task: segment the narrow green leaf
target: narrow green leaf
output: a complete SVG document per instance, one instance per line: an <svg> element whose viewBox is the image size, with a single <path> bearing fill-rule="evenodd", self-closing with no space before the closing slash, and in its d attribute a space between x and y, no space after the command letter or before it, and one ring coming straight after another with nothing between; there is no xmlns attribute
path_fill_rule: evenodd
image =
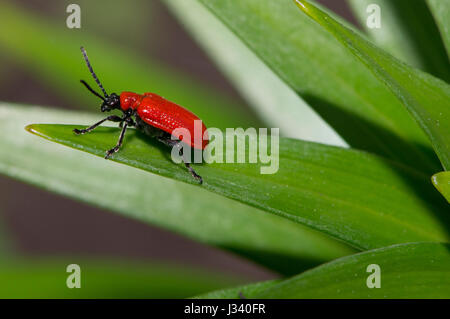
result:
<svg viewBox="0 0 450 319"><path fill-rule="evenodd" d="M279 127L281 135L306 140L341 146L348 146L345 142L305 102L269 68L230 30L208 10L196 0L164 0L168 7L183 24L195 39L216 63L221 70L230 80L239 92L263 119L273 127Z"/></svg>
<svg viewBox="0 0 450 319"><path fill-rule="evenodd" d="M168 229L204 243L234 252L284 274L293 274L323 262L354 252L355 251L319 233L285 219L236 202L194 186L140 171L135 169L60 146L43 140L26 132L23 127L33 122L48 122L89 124L99 120L101 115L91 115L80 113L21 106L0 104L0 148L7 151L0 152L0 172L14 178L22 180L50 191L77 199L121 214L125 216ZM171 168L181 177L189 180L190 175L181 167L170 162L170 153L151 144L144 147L159 156L158 163L165 161L165 167ZM113 134L95 134L85 137L106 138L99 146L114 140L116 136L115 129ZM133 139L128 135L125 142L131 147ZM145 162L154 158L152 154Z"/></svg>
<svg viewBox="0 0 450 319"><path fill-rule="evenodd" d="M450 298L450 244L428 243L409 243L372 250L342 258L325 264L286 280L280 281L270 281L217 291L201 295L196 298L238 298L240 291L247 298L299 299L304 298L339 298L343 299L352 298L396 299L403 298ZM378 265L380 272L380 288L368 288L367 281L373 283L374 270L367 271L369 265Z"/></svg>
<svg viewBox="0 0 450 319"><path fill-rule="evenodd" d="M406 65L373 45L336 21L319 9L303 0L295 0L299 8L333 35L357 57L372 70L374 74L382 80L401 101L428 136L445 170L450 169L450 87L447 83Z"/></svg>
<svg viewBox="0 0 450 319"><path fill-rule="evenodd" d="M259 282L241 286L219 290L209 292L204 294L198 295L193 297L193 299L237 299L242 297L246 298L249 296L253 296L264 291L269 288L276 285L282 281L280 280L269 280L267 281Z"/></svg>
<svg viewBox="0 0 450 319"><path fill-rule="evenodd" d="M370 251L342 258L318 267L293 278L280 283L255 296L261 298L394 298L450 298L450 244L425 243L413 243L388 247ZM368 288L367 283L368 277L375 271L367 272L368 265L379 265L381 274L381 288Z"/></svg>
<svg viewBox="0 0 450 319"><path fill-rule="evenodd" d="M423 0L348 0L356 16L362 25L377 45L399 59L413 66L436 76L448 82L450 81L450 63L438 29L434 21L426 2ZM367 12L369 5L378 5L381 9L380 14L381 28L371 27L367 27L367 19L375 12L371 11ZM441 3L445 3L447 1L437 0Z"/></svg>
<svg viewBox="0 0 450 319"><path fill-rule="evenodd" d="M211 273L204 270L177 267L168 265L118 261L114 260L92 260L84 258L73 258L69 260L53 259L48 260L44 259L35 260L31 259L13 261L0 265L0 298L121 298L185 298L208 291L227 287L238 284L242 279ZM74 263L80 266L81 274L80 279L81 289L69 289L66 283L69 276L75 271L67 272L67 266Z"/></svg>
<svg viewBox="0 0 450 319"><path fill-rule="evenodd" d="M448 1L436 0L427 0L428 5L433 15L440 30L442 38L447 50L448 57L450 57L450 4Z"/></svg>
<svg viewBox="0 0 450 319"><path fill-rule="evenodd" d="M434 175L433 174L432 181L433 184L438 190L447 200L450 204L450 171L445 171L447 172L441 172Z"/></svg>
<svg viewBox="0 0 450 319"><path fill-rule="evenodd" d="M218 163L195 165L195 169L203 178L204 184L200 187L182 165L175 165L170 158L170 149L130 128L123 147L111 160L192 184L198 189L205 189L221 195L267 211L324 232L357 248L364 249L385 246L389 244L413 241L442 241L448 239L447 227L450 223L450 215L445 212L445 203L430 184L428 176L408 167L366 153L313 143L281 138L279 148L279 171L274 175L261 175L260 168L269 164ZM103 127L95 129L95 133L79 136L71 131L82 126L46 124L34 124L27 127L30 132L55 142L102 157L116 142L121 129ZM238 133L238 140L246 140L244 135ZM223 151L232 154L237 152L233 149ZM253 142L256 137L251 135L249 139Z"/></svg>
<svg viewBox="0 0 450 319"><path fill-rule="evenodd" d="M90 105L92 110L99 110L99 100L94 97L79 83L80 78L94 83L81 55L80 46L85 46L95 70L108 92L134 91L139 93L155 92L179 104L187 107L204 120L208 125L217 127L254 126L260 123L255 117L244 111L248 108L209 86L159 61L153 61L137 54L122 45L123 39L118 39L118 43L110 43L89 32L89 28L84 27L77 31L65 27L64 22L55 23L26 11L10 3L0 1L0 21L9 28L0 28L0 47L4 53L14 58L17 62L33 71L40 80L58 89L58 93L80 102L80 105Z"/></svg>
<svg viewBox="0 0 450 319"><path fill-rule="evenodd" d="M355 148L366 150L403 162L432 174L441 169L439 162L432 150L430 142L392 92L332 36L308 17L297 13L293 1L251 0L230 1L214 0L198 0L221 20L255 52L266 64L311 105L322 118L329 123L348 144Z"/></svg>

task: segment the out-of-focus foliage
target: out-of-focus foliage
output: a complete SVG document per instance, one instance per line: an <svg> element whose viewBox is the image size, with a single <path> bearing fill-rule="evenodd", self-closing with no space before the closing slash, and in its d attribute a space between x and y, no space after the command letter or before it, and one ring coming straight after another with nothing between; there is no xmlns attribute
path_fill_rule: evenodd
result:
<svg viewBox="0 0 450 319"><path fill-rule="evenodd" d="M448 56L450 57L450 2L446 1L438 0L426 0L431 11L435 19L440 31L442 39L446 47Z"/></svg>
<svg viewBox="0 0 450 319"><path fill-rule="evenodd" d="M353 9L353 11L366 31L377 45L401 60L405 61L411 65L427 72L447 81L450 81L450 64L439 30L427 5L427 0L347 0ZM381 24L380 28L368 28L367 21L369 16L376 13L372 10L368 12L369 5L378 5L380 9L380 19ZM436 0L444 6L449 5L448 1Z"/></svg>
<svg viewBox="0 0 450 319"><path fill-rule="evenodd" d="M75 288L69 289L66 282L72 283L76 282L73 275L77 273L72 269L67 273L67 267L73 263L68 259L48 259L44 260L22 259L0 264L0 298L50 298L54 299L65 298L186 298L193 295L238 284L242 279L235 278L198 269L182 268L168 265L126 262L114 260L95 260L78 258L76 263L80 268L80 289Z"/></svg>

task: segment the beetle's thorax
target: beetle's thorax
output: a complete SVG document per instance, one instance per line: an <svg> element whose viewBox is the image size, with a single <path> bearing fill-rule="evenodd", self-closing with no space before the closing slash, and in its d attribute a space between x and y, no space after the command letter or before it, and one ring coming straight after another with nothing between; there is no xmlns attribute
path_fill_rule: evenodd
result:
<svg viewBox="0 0 450 319"><path fill-rule="evenodd" d="M142 99L142 95L136 93L130 92L122 92L120 95L120 104L122 111L126 111L131 108L132 110L136 109L139 105Z"/></svg>

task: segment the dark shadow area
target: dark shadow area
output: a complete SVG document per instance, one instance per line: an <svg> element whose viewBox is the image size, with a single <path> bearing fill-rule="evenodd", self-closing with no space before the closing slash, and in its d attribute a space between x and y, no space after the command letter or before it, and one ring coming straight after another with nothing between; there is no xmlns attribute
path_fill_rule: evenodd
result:
<svg viewBox="0 0 450 319"><path fill-rule="evenodd" d="M172 147L166 145L159 141L155 138L147 135L139 130L135 130L135 134L130 134L130 140L134 138L137 138L149 145L150 147L158 149L165 158L169 161L175 165L179 165L183 168L184 168L184 164L178 164L173 162L171 156ZM204 162L200 163L194 163L192 157L191 161L191 165L202 165L206 164ZM193 150L191 154L193 157L194 155Z"/></svg>
<svg viewBox="0 0 450 319"><path fill-rule="evenodd" d="M270 269L284 276L293 276L324 263L328 260L313 259L309 259L285 255L283 254L278 254L274 252L270 252L225 246L220 247L226 250L234 252L238 255L242 255L244 258L248 258L257 263L263 264Z"/></svg>
<svg viewBox="0 0 450 319"><path fill-rule="evenodd" d="M344 110L338 106L315 96L309 95L305 95L301 97L309 103L316 112L353 148L363 150L396 160L406 164L430 175L430 176L440 170L441 166L439 160L432 149L427 146L413 143L409 143L391 132L357 115ZM422 158L409 156L412 148L416 148L421 152L425 154ZM390 148L395 154L383 145L389 140Z"/></svg>
<svg viewBox="0 0 450 319"><path fill-rule="evenodd" d="M447 238L450 238L450 211L448 203L440 193L433 187L431 180L431 175L427 178L422 178L419 176L411 176L409 173L410 169L389 161L386 161L386 166L390 168L399 176L404 180L405 185L415 192L416 198L421 200L425 206L432 211L434 215L440 222L447 234Z"/></svg>
<svg viewBox="0 0 450 319"><path fill-rule="evenodd" d="M408 40L413 44L415 50L422 59L420 60L424 65L424 71L428 72L435 76L440 78L446 82L450 82L450 64L446 49L443 43L440 32L426 2L422 0L395 0L392 7L396 16L399 20L406 28L401 29L407 33ZM444 65L448 67L441 67Z"/></svg>

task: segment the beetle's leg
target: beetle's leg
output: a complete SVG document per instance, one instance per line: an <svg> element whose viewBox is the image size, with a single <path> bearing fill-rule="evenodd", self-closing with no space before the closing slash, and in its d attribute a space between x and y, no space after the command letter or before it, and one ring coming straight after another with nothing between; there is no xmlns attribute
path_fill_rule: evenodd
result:
<svg viewBox="0 0 450 319"><path fill-rule="evenodd" d="M90 132L101 124L106 121L121 122L123 121L123 118L120 117L115 115L112 115L100 121L85 129L75 129L72 131L76 134L84 134Z"/></svg>
<svg viewBox="0 0 450 319"><path fill-rule="evenodd" d="M130 117L127 117L125 120L129 127L134 127L136 126L136 122ZM121 125L123 125L122 122Z"/></svg>
<svg viewBox="0 0 450 319"><path fill-rule="evenodd" d="M113 154L117 152L120 148L123 142L124 137L128 124L126 121L123 126L120 134L119 139L115 147L111 149L106 152L105 159L107 159Z"/></svg>
<svg viewBox="0 0 450 319"><path fill-rule="evenodd" d="M194 178L199 181L199 185L203 183L203 180L201 176L196 173L194 169L190 166L190 164L184 161L183 154L183 150L182 145L180 141L173 140L169 138L160 137L162 138L158 138L158 140L170 147L176 147L178 150L184 164Z"/></svg>
<svg viewBox="0 0 450 319"><path fill-rule="evenodd" d="M132 119L133 112L126 112L124 115L123 119L121 120L124 120L120 122L119 127L122 128L125 121L128 125L128 127L134 127L136 126L136 122Z"/></svg>
<svg viewBox="0 0 450 319"><path fill-rule="evenodd" d="M184 163L186 167L194 178L199 181L199 184L202 184L203 182L203 180L201 176L196 173L194 169L190 166L190 163L185 162L183 156L183 150L181 144L181 142L180 142L176 144L176 147L179 148L179 153L182 158L183 162Z"/></svg>

